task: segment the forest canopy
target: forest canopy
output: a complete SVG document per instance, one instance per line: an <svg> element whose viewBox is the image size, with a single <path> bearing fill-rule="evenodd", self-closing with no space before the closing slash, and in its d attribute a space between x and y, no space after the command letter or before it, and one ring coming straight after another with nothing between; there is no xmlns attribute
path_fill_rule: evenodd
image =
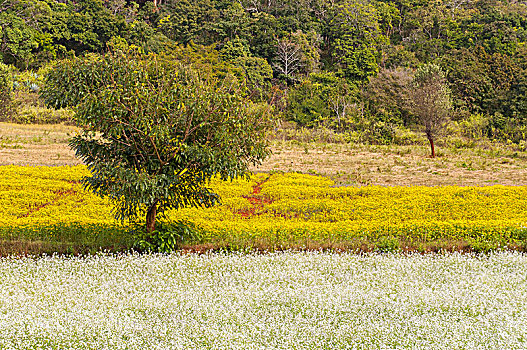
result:
<svg viewBox="0 0 527 350"><path fill-rule="evenodd" d="M409 105L407 91L417 69L425 64L436 64L445 72L452 99L452 120L463 120L479 116L488 137L520 142L526 138L527 126L527 4L521 1L479 0L236 0L74 0L0 0L0 61L21 71L39 71L55 60L94 53L104 53L110 49L131 47L146 53L164 53L218 75L233 74L242 79L252 101L271 103L283 117L299 126L320 127L359 132L363 142L391 142L394 127L414 125L417 121Z"/></svg>

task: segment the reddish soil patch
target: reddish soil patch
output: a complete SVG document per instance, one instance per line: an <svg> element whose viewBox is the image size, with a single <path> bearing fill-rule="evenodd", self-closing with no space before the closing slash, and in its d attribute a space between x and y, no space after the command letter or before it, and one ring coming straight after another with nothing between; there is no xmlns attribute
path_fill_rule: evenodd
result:
<svg viewBox="0 0 527 350"><path fill-rule="evenodd" d="M77 193L78 192L73 189L62 189L54 191L55 197L51 201L38 205L30 207L28 211L27 212L23 214L18 216L17 218L21 218L28 217L34 213L50 205L52 205L56 203L59 199L64 197L76 195Z"/></svg>
<svg viewBox="0 0 527 350"><path fill-rule="evenodd" d="M253 186L253 190L251 194L243 197L247 199L251 205L251 207L246 209L238 210L237 213L243 218L250 218L256 216L262 215L265 211L263 210L264 206L274 202L275 201L261 194L261 190L264 183L270 179L270 175L267 178Z"/></svg>

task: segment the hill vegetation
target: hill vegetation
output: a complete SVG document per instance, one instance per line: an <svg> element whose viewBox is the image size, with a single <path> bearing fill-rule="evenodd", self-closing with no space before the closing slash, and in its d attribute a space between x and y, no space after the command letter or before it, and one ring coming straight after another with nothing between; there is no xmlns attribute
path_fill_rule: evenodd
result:
<svg viewBox="0 0 527 350"><path fill-rule="evenodd" d="M497 139L524 147L527 128L527 4L519 1L477 0L342 0L338 1L316 0L244 0L236 1L214 0L156 0L152 1L100 0L59 1L55 0L0 0L0 84L4 86L2 100L9 100L8 94L15 94L10 110L6 102L0 114L3 120L30 122L63 121L68 119L67 111L46 110L36 96L55 60L119 49L169 54L179 60L222 77L233 76L243 82L248 93L255 102L268 102L283 119L302 127L331 130L347 141L378 144L413 143L414 139L401 137L401 130L425 128L410 100L416 69L427 64L438 65L445 74L446 91L450 91L452 108L448 116L451 121L465 123L466 137Z"/></svg>

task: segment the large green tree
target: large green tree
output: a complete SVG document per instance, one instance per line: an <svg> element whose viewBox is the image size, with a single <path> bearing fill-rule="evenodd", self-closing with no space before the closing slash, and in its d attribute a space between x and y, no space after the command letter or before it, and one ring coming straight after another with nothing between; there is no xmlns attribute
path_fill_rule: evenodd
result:
<svg viewBox="0 0 527 350"><path fill-rule="evenodd" d="M212 206L220 200L207 186L208 182L215 175L225 179L248 175L248 166L260 163L268 153L266 134L269 122L267 105L254 105L245 98L235 79L225 78L221 81L205 76L190 67L179 63L171 58L154 55L131 55L120 53L111 53L104 56L95 55L84 58L60 62L48 76L43 95L47 103L56 107L76 106L76 121L83 131L72 139L71 144L76 153L87 165L92 175L84 179L84 184L98 195L110 198L115 205L115 217L124 221L144 215L148 234L154 230L157 215L167 210L190 206Z"/></svg>

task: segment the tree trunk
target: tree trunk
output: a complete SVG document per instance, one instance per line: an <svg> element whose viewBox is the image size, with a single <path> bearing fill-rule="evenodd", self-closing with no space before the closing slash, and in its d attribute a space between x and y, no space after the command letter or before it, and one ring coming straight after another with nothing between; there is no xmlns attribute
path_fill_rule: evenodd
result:
<svg viewBox="0 0 527 350"><path fill-rule="evenodd" d="M435 150L434 141L432 137L428 137L429 143L430 143L431 151L431 157L434 158L435 158Z"/></svg>
<svg viewBox="0 0 527 350"><path fill-rule="evenodd" d="M157 210L157 205L158 201L156 200L149 208L146 217L146 230L148 234L151 234L155 229L156 218Z"/></svg>

